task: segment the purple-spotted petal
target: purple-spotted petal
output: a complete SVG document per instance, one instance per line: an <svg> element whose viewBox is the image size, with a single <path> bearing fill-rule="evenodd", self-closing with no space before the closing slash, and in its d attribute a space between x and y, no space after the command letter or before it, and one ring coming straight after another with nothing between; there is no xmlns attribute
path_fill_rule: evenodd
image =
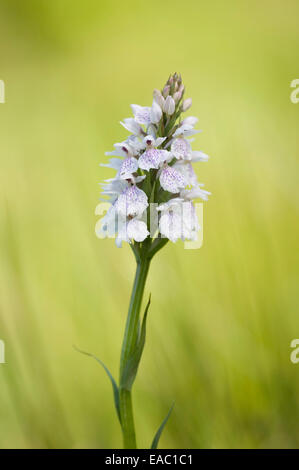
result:
<svg viewBox="0 0 299 470"><path fill-rule="evenodd" d="M140 216L148 206L148 199L146 194L140 189L134 185L127 188L118 198L116 202L116 209L118 213L125 217L130 216Z"/></svg>
<svg viewBox="0 0 299 470"><path fill-rule="evenodd" d="M132 175L134 173L138 170L138 162L136 158L132 157L127 157L122 163L121 167L120 168L120 178L125 179L129 179Z"/></svg>
<svg viewBox="0 0 299 470"><path fill-rule="evenodd" d="M131 105L131 106L134 116L136 122L140 124L144 124L147 125L151 123L151 115L150 117L151 112L151 108L149 107L144 107L134 104Z"/></svg>
<svg viewBox="0 0 299 470"><path fill-rule="evenodd" d="M171 151L173 155L174 156L178 159L181 159L190 160L192 155L190 143L186 140L183 138L178 138L173 141L173 142L171 146Z"/></svg>
<svg viewBox="0 0 299 470"><path fill-rule="evenodd" d="M162 169L160 176L160 183L163 189L172 193L177 193L186 186L186 183L185 179L181 173L175 169L169 166L167 166Z"/></svg>

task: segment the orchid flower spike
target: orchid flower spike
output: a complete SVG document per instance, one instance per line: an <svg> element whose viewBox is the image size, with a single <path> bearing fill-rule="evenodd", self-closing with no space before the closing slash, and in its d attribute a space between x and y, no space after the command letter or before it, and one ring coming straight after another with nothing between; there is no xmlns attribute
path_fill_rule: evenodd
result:
<svg viewBox="0 0 299 470"><path fill-rule="evenodd" d="M171 227L166 226L168 220L174 220L174 216L168 216L169 212L173 213L173 198L175 202L175 211L183 207L184 202L194 207L194 199L199 198L206 201L210 193L202 189L193 167L194 163L207 161L208 157L204 152L192 150L190 137L201 131L194 128L198 119L192 116L182 118L183 113L191 107L192 98L184 99L185 88L181 78L178 74L173 74L161 90L154 89L152 106L131 105L133 116L125 119L120 123L132 134L123 142L114 144L114 150L106 154L113 157L108 163L102 165L116 170L116 175L104 187L102 195L110 200L112 208L102 220L102 224L98 230L101 237L105 234L111 237L112 233L111 217L121 217L122 221L115 221L114 225L115 229L114 235L118 247L124 241L139 249L142 242L149 238L153 244L157 239L166 238L173 242L188 239L188 234L184 227L184 221L181 216L175 219L180 221L180 232L177 225L173 228L174 234L171 233ZM156 220L156 232L150 229L150 223L147 215L150 210L149 204L154 204L154 216ZM199 225L195 219L190 232L189 240L194 239L194 234ZM192 218L196 215L192 208ZM113 188L113 197L111 197L111 188ZM109 227L107 230L107 219Z"/></svg>

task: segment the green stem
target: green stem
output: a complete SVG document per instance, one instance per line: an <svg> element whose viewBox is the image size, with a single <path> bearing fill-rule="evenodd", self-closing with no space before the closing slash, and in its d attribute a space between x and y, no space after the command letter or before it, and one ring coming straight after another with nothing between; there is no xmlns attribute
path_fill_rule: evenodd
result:
<svg viewBox="0 0 299 470"><path fill-rule="evenodd" d="M135 277L129 308L123 341L120 364L120 386L119 390L120 408L121 423L122 427L124 446L125 449L136 449L136 441L133 414L131 391L122 386L122 375L128 359L134 350L138 338L140 310L147 276L150 264L150 259L147 255L147 248L145 245L137 261L137 265Z"/></svg>

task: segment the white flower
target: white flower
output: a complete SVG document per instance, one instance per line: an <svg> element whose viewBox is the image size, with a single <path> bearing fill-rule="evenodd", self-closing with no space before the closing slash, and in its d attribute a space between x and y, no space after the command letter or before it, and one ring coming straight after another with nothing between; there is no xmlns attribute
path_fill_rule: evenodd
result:
<svg viewBox="0 0 299 470"><path fill-rule="evenodd" d="M160 137L156 139L151 135L147 135L143 140L144 143L147 148L145 152L141 155L138 161L139 163L139 168L149 171L151 169L158 169L164 161L168 161L171 157L171 154L166 150L154 148L160 146L166 138L164 137L162 138Z"/></svg>
<svg viewBox="0 0 299 470"><path fill-rule="evenodd" d="M148 199L146 194L140 189L136 185L132 185L127 188L122 194L120 194L115 204L116 209L119 214L125 217L131 216L133 217L137 216L141 216L144 211L148 206Z"/></svg>
<svg viewBox="0 0 299 470"><path fill-rule="evenodd" d="M170 116L171 115L174 113L175 109L175 103L174 99L170 96L167 96L167 97L164 104L163 109L166 114Z"/></svg>
<svg viewBox="0 0 299 470"><path fill-rule="evenodd" d="M186 186L186 182L183 176L180 172L168 165L165 165L162 169L159 178L161 186L164 190L173 193L177 193Z"/></svg>

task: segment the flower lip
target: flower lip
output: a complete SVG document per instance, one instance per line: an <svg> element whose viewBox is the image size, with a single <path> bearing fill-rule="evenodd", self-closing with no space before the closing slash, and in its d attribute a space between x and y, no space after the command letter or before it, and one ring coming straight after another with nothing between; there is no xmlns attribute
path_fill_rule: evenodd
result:
<svg viewBox="0 0 299 470"><path fill-rule="evenodd" d="M150 124L151 120L150 115L151 108L147 107L139 106L141 105L132 104L131 106L134 116L135 121L139 124L146 124L144 125Z"/></svg>
<svg viewBox="0 0 299 470"><path fill-rule="evenodd" d="M132 185L127 188L122 194L120 194L116 202L116 209L119 214L125 217L130 216L140 216L148 206L148 200L146 194L140 189L136 185Z"/></svg>
<svg viewBox="0 0 299 470"><path fill-rule="evenodd" d="M177 193L186 186L186 182L184 177L180 172L173 168L168 165L165 165L161 172L160 177L160 182L161 186L164 190L174 194Z"/></svg>

